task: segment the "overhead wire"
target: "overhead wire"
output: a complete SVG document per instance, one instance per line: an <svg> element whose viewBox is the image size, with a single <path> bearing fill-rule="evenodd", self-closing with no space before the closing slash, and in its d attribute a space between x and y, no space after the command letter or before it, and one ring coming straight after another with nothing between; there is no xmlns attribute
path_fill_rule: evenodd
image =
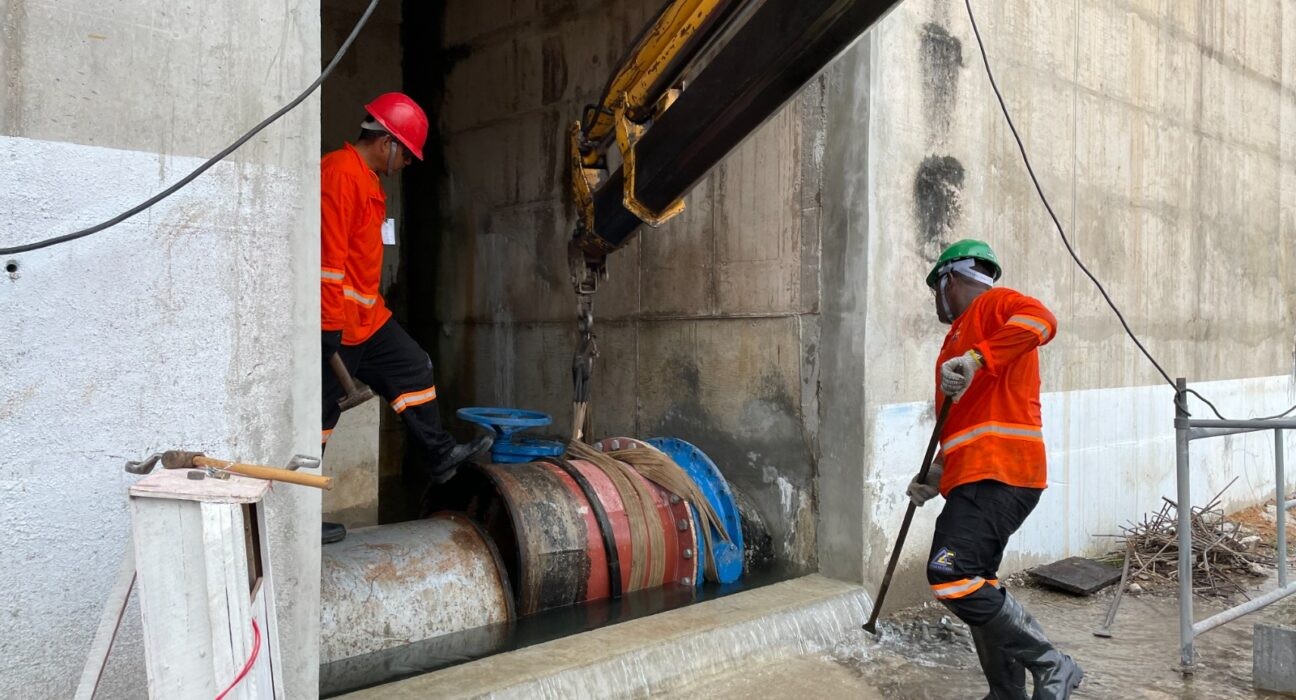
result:
<svg viewBox="0 0 1296 700"><path fill-rule="evenodd" d="M982 37L971 4L971 0L964 0L966 9L988 79L1007 125L1016 144L1027 172L1042 203L1053 223L1066 250L1076 265L1094 285L1116 316L1125 332L1142 354L1171 387L1178 391L1176 383L1147 348L1128 323L1125 317L1104 286L1077 255L1062 225L1043 190L1028 156L1026 149L1009 111L994 75ZM1205 403L1220 420L1228 420L1212 402L1199 392L1190 388L1185 391ZM1280 414L1257 418L1253 420L1270 420L1285 417L1296 411L1296 404ZM1187 405L1179 406L1187 413ZM1180 399L1176 396L1177 405Z"/></svg>
<svg viewBox="0 0 1296 700"><path fill-rule="evenodd" d="M251 129L175 183L141 203L101 223L79 230L34 242L0 249L0 257L33 251L80 239L113 227L148 209L182 189L217 163L227 157L263 130L296 107L314 92L335 69L373 13L382 0L372 0L329 63L314 81L292 100L263 120Z"/></svg>

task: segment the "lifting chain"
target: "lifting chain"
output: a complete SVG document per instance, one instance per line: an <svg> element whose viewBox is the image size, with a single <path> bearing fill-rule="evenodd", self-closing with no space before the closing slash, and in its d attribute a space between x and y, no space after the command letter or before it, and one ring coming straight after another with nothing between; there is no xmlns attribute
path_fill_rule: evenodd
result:
<svg viewBox="0 0 1296 700"><path fill-rule="evenodd" d="M577 317L578 339L572 362L573 398L573 417L571 434L573 442L581 440L588 427L588 406L591 392L593 361L599 356L593 325L593 289L578 291Z"/></svg>

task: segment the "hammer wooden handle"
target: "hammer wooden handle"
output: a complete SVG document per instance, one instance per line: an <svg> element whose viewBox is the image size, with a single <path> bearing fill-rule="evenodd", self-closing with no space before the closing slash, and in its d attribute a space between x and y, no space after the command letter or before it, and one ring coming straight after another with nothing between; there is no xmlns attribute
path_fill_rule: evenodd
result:
<svg viewBox="0 0 1296 700"><path fill-rule="evenodd" d="M205 467L222 470L264 480L278 481L329 490L332 488L332 478L324 476L283 469L247 464L236 463L202 456L194 456L193 465L197 467Z"/></svg>

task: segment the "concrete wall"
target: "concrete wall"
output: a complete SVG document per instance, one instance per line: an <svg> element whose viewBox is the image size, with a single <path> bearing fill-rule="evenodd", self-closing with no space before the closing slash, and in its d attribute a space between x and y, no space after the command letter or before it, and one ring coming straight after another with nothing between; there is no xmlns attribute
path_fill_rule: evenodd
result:
<svg viewBox="0 0 1296 700"><path fill-rule="evenodd" d="M318 449L317 232L318 101L313 99L173 198L120 226L89 239L4 260L17 270L0 277L0 443L0 590L5 591L0 630L0 697L71 697L129 534L124 461L177 446L271 465ZM189 5L143 0L95 5L67 0L37 3L0 0L0 64L7 80L0 102L0 245L16 244L80 228L118 213L177 179L309 83L319 67L319 5L311 0L275 5L246 1ZM317 672L319 494L313 490L277 487L269 500L284 676L292 697L313 697ZM144 696L138 609L133 603L109 666L102 697Z"/></svg>
<svg viewBox="0 0 1296 700"><path fill-rule="evenodd" d="M592 406L595 435L674 436L694 442L714 458L730 480L753 499L773 528L779 557L798 569L813 568L816 557L813 482L819 249L817 196L822 110L820 89L812 87L739 148L689 196L687 212L660 229L648 231L609 260L610 275L595 299L599 349ZM566 191L566 130L598 93L631 39L660 4L654 0L553 3L488 1L447 3L446 46L466 46L468 54L449 75L442 128L447 150L447 222L439 275L438 317L443 321L441 390L449 405L500 404L547 411L555 416L556 432L566 433L570 420L570 361L575 342L575 297L569 285L565 249L575 222Z"/></svg>
<svg viewBox="0 0 1296 700"><path fill-rule="evenodd" d="M922 280L942 246L966 235L987 239L1005 262L1005 284L1043 299L1059 317L1060 336L1041 353L1051 486L1013 547L1008 566L1103 549L1119 524L1160 506L1161 495L1173 495L1172 393L1129 341L1097 292L1068 258L1028 179L986 79L962 2L908 0L830 71L825 202L825 300L823 376L847 371L825 386L824 413L841 417L823 427L820 493L847 495L822 507L821 567L832 575L877 580L904 508L903 485L917 468L931 428L932 365L946 328L938 324ZM1296 7L1290 2L1156 3L1097 0L1073 3L973 2L999 83L1046 193L1077 248L1171 376L1188 376L1231 417L1280 412L1296 400L1292 361L1295 282L1289 273L1296 229ZM1272 438L1260 436L1195 444L1195 501L1202 502L1239 474L1225 501L1240 504L1266 497L1272 487ZM910 538L906 571L918 583L929 539ZM924 508L913 533L927 534L937 508ZM863 449L827 449L861 433Z"/></svg>
<svg viewBox="0 0 1296 700"><path fill-rule="evenodd" d="M936 321L923 279L942 246L967 235L987 239L1006 262L1005 284L1039 297L1059 315L1062 334L1042 353L1051 487L1010 553L1007 567L1103 548L1118 524L1157 507L1173 482L1170 394L1059 243L989 89L961 2L907 0L693 191L686 214L611 257L611 279L595 302L603 357L596 371L596 433L679 434L714 454L731 480L752 494L773 523L783 558L845 579L877 581L904 508L903 485L918 466L931 426L932 365L946 328ZM1290 2L1153 3L1120 0L1038 3L975 3L994 65L1046 193L1077 246L1167 370L1199 382L1229 415L1264 415L1296 402L1292 373L1294 282L1285 273L1296 242L1296 11ZM453 402L500 403L550 411L565 430L573 308L563 252L573 219L565 194L564 130L595 93L654 2L494 2L449 3L446 44L469 50L450 75L443 124L450 176L438 315L447 321L441 352ZM1261 436L1194 446L1200 498L1242 474L1225 499L1238 505L1265 497L1271 451ZM902 574L911 601L924 596L922 565L935 506L921 513Z"/></svg>

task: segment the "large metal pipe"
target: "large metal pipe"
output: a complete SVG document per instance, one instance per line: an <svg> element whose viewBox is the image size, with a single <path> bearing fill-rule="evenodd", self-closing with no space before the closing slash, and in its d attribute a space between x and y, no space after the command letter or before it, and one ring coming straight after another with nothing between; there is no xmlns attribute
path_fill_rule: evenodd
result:
<svg viewBox="0 0 1296 700"><path fill-rule="evenodd" d="M452 481L431 491L424 508L461 510L480 522L497 544L511 579L516 583L517 611L521 615L612 596L612 572L619 576L622 590L631 590L631 545L629 517L615 486L597 466L581 460L476 466L462 470ZM648 526L661 528L666 551L659 553L665 564L662 580L649 582L650 587L671 583L695 584L697 524L687 504L630 470L652 495L656 518ZM563 465L571 467L589 485L597 504L591 502L582 485ZM608 566L613 555L620 567ZM606 547L611 540L615 555ZM610 528L612 538L603 536ZM607 522L600 522L600 512Z"/></svg>
<svg viewBox="0 0 1296 700"><path fill-rule="evenodd" d="M443 513L424 520L352 530L344 541L322 547L321 626L320 662L325 663L514 619L513 596L506 571L496 547L477 524L460 515Z"/></svg>

